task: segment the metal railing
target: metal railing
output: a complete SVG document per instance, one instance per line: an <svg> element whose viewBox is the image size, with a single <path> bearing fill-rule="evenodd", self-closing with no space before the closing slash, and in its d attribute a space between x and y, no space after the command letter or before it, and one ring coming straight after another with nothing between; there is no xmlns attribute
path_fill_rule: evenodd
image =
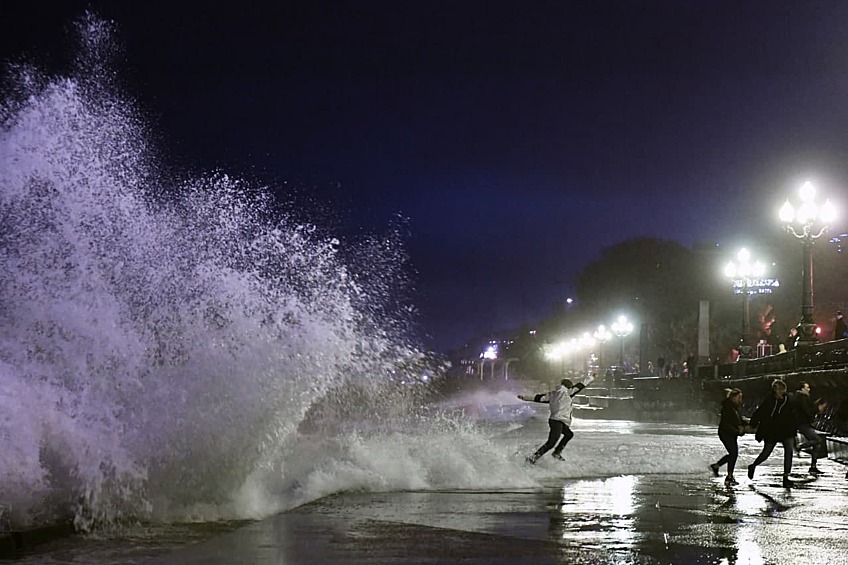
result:
<svg viewBox="0 0 848 565"><path fill-rule="evenodd" d="M699 376L705 379L734 377L735 378L795 372L806 370L814 370L835 369L848 367L848 339L844 339L809 345L801 345L796 348L785 352L752 359L741 359L735 363L730 364L699 366Z"/></svg>

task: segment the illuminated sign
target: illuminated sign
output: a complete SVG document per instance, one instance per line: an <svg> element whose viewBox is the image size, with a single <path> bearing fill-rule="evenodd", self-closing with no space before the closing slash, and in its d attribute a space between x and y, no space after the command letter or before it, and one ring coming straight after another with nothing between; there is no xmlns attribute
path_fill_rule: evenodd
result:
<svg viewBox="0 0 848 565"><path fill-rule="evenodd" d="M484 352L480 354L480 359L493 360L498 358L498 349L497 344L490 344Z"/></svg>
<svg viewBox="0 0 848 565"><path fill-rule="evenodd" d="M757 278L746 278L742 279L732 279L733 294L747 294L751 295L764 294L771 294L774 290L780 286L778 279Z"/></svg>

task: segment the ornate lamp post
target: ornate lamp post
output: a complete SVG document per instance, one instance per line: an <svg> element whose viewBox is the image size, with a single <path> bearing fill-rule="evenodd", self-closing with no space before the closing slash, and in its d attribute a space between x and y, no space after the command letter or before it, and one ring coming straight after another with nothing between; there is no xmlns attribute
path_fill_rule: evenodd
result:
<svg viewBox="0 0 848 565"><path fill-rule="evenodd" d="M612 335L605 325L601 324L593 334L594 339L599 343L599 372L604 375L603 350L604 343L611 339ZM613 383L612 385L612 377L609 384L610 394L612 396Z"/></svg>
<svg viewBox="0 0 848 565"><path fill-rule="evenodd" d="M797 208L791 204L788 199L780 209L779 216L787 232L792 235L801 242L803 253L803 269L801 319L797 327L798 333L796 340L796 345L805 345L817 342L813 317L814 296L813 291L813 268L812 247L814 242L826 232L836 217L836 209L828 198L822 206L815 202L816 190L808 180L800 189L800 204Z"/></svg>
<svg viewBox="0 0 848 565"><path fill-rule="evenodd" d="M633 324L628 321L626 317L622 315L613 323L611 327L614 334L619 337L620 343L620 353L619 366L623 371L624 363L623 365L624 347L624 338L633 331ZM614 374L612 380L614 382Z"/></svg>
<svg viewBox="0 0 848 565"><path fill-rule="evenodd" d="M740 358L746 358L751 356L750 329L750 298L752 277L761 277L765 274L766 268L765 264L760 261L752 263L750 253L746 248L742 248L738 251L736 261L730 261L725 268L725 275L733 281L734 285L741 287L743 305L742 332L740 342Z"/></svg>

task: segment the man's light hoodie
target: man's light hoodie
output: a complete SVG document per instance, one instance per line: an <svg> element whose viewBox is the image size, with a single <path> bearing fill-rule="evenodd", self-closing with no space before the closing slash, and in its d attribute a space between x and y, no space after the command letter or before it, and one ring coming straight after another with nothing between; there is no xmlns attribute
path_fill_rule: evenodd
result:
<svg viewBox="0 0 848 565"><path fill-rule="evenodd" d="M533 401L550 404L550 414L549 419L563 422L567 426L571 426L573 407L573 397L594 380L591 375L585 381L569 388L562 384L552 391L536 396Z"/></svg>

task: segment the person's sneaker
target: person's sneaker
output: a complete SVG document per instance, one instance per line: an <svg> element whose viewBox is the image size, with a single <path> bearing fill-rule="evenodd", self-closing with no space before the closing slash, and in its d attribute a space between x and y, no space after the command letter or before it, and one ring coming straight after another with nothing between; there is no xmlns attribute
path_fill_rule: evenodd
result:
<svg viewBox="0 0 848 565"><path fill-rule="evenodd" d="M553 453L552 456L555 459L562 461L564 461L564 459L560 453Z"/></svg>
<svg viewBox="0 0 848 565"><path fill-rule="evenodd" d="M530 464L535 464L536 460L537 462L538 457L534 455L528 456L526 457L525 461Z"/></svg>
<svg viewBox="0 0 848 565"><path fill-rule="evenodd" d="M709 466L715 477L719 477L719 466L714 463L709 465Z"/></svg>
<svg viewBox="0 0 848 565"><path fill-rule="evenodd" d="M795 484L789 479L785 477L784 476L782 483L783 488L791 488L795 486Z"/></svg>
<svg viewBox="0 0 848 565"><path fill-rule="evenodd" d="M748 466L747 470L747 474L749 479L753 479L754 477L755 469L755 465L752 464Z"/></svg>
<svg viewBox="0 0 848 565"><path fill-rule="evenodd" d="M736 485L739 483L732 477L726 477L724 483L729 486L732 485Z"/></svg>
<svg viewBox="0 0 848 565"><path fill-rule="evenodd" d="M823 475L824 473L815 466L811 466L808 472L809 474L818 476L819 475Z"/></svg>

